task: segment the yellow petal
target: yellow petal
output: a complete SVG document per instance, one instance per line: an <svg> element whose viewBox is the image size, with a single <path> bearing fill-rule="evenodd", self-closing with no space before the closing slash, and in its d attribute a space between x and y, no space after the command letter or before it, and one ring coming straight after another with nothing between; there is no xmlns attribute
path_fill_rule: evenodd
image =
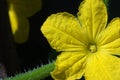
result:
<svg viewBox="0 0 120 80"><path fill-rule="evenodd" d="M106 29L99 35L98 42L100 45L101 46L102 46L111 42L119 38L120 38L120 34L119 36L120 30L120 18L114 18L108 25Z"/></svg>
<svg viewBox="0 0 120 80"><path fill-rule="evenodd" d="M103 1L104 0L84 0L81 4L79 8L78 17L82 26L82 27L86 29L87 35L89 35L89 37L91 41L95 40L96 36L105 28L107 21L107 10L105 5Z"/></svg>
<svg viewBox="0 0 120 80"><path fill-rule="evenodd" d="M71 80L80 79L83 75L84 73L85 63L84 63L87 57L85 53L77 52L62 52L57 58L56 62L55 66L56 64L55 70L51 73L53 78L56 80Z"/></svg>
<svg viewBox="0 0 120 80"><path fill-rule="evenodd" d="M118 39L117 39L107 44L102 46L101 49L101 51L103 51L109 54L120 55L120 38Z"/></svg>
<svg viewBox="0 0 120 80"><path fill-rule="evenodd" d="M29 23L27 18L33 15L41 9L41 0L7 0L8 6L9 12L8 10L11 24L12 32L14 36L15 40L15 42L19 43L23 43L23 42L27 41L29 34Z"/></svg>
<svg viewBox="0 0 120 80"><path fill-rule="evenodd" d="M41 2L42 4L42 0L7 0L9 9L9 11L13 10L16 14L20 16L29 17L33 15L41 9L41 4L42 6Z"/></svg>
<svg viewBox="0 0 120 80"><path fill-rule="evenodd" d="M99 39L98 42L99 44L100 42L100 44L101 48L100 46L101 51L102 51L109 54L120 55L120 33L119 35L120 31L120 18L114 18L108 26L100 35L98 39Z"/></svg>
<svg viewBox="0 0 120 80"><path fill-rule="evenodd" d="M11 26L12 32L14 35L15 42L20 43L22 43L28 40L29 30L29 24L28 20L24 17L21 16L21 17L15 14L14 11L10 11L9 14L10 19L11 23Z"/></svg>
<svg viewBox="0 0 120 80"><path fill-rule="evenodd" d="M114 56L102 53L98 54L100 55L94 55L88 59L88 62L86 66L85 79L86 80L120 80L120 58L118 58Z"/></svg>
<svg viewBox="0 0 120 80"><path fill-rule="evenodd" d="M42 26L41 31L42 29L42 32L47 39L51 46L58 51L79 51L84 50L84 47L86 47L85 44L87 42L86 37L85 38L83 34L82 36L82 33L80 25L77 19L72 15L66 12L62 13L60 13L54 14L49 17L48 18L44 23Z"/></svg>

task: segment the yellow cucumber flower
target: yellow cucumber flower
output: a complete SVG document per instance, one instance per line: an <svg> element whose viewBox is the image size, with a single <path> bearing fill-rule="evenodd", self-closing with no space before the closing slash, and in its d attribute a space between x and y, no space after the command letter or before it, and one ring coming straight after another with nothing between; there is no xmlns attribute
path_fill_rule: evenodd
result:
<svg viewBox="0 0 120 80"><path fill-rule="evenodd" d="M120 18L114 18L108 25L107 22L108 16L106 6L103 1L104 0L84 0L80 5L79 9L78 10L77 17L76 17L69 13L65 12L57 13L58 14L53 14L47 18L47 19L43 24L41 28L41 30L45 37L46 37L52 48L59 52L62 52L57 57L55 64L55 69L51 73L52 77L56 80L77 80L81 78L83 75L85 78L85 80L120 80L120 58L117 56L120 56Z"/></svg>
<svg viewBox="0 0 120 80"><path fill-rule="evenodd" d="M10 19L12 29L12 33L13 33L15 41L18 43L22 43L26 41L27 41L29 34L29 24L28 17L32 16L33 15L41 9L41 0L7 0L8 6L8 11Z"/></svg>

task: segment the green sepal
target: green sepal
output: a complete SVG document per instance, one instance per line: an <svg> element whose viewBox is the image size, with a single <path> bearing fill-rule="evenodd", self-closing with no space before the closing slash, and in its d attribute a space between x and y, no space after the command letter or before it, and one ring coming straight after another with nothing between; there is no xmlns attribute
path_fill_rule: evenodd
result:
<svg viewBox="0 0 120 80"><path fill-rule="evenodd" d="M108 7L109 1L110 0L103 0L106 6Z"/></svg>

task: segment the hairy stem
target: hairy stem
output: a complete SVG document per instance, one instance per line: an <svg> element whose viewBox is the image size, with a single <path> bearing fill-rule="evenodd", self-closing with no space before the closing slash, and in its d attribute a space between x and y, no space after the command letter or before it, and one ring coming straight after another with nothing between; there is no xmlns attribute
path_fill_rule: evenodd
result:
<svg viewBox="0 0 120 80"><path fill-rule="evenodd" d="M40 80L45 78L49 76L50 76L50 72L54 69L54 62L47 64L37 68L24 73L17 74L17 75L13 77L9 77L3 80Z"/></svg>

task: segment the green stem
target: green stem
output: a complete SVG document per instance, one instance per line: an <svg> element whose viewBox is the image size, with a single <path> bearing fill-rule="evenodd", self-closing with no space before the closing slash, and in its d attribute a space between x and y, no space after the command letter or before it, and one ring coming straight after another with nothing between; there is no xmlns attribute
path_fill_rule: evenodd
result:
<svg viewBox="0 0 120 80"><path fill-rule="evenodd" d="M50 72L53 71L54 67L54 62L47 64L32 70L24 73L17 74L16 76L4 79L5 80L40 80L45 78L49 76L50 76Z"/></svg>

